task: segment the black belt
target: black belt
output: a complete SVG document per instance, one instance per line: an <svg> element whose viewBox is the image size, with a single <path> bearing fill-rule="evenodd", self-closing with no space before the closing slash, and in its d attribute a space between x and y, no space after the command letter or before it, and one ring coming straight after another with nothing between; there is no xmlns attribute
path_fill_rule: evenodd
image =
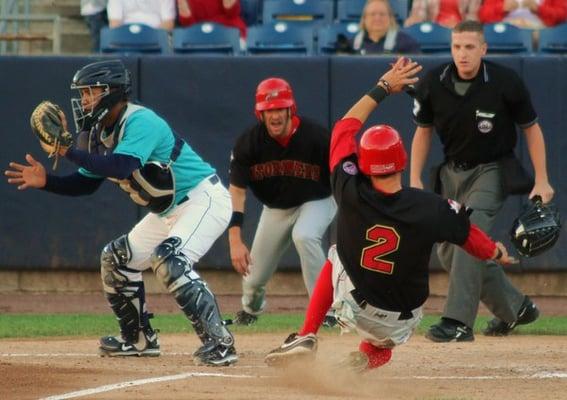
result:
<svg viewBox="0 0 567 400"><path fill-rule="evenodd" d="M213 185L214 185L220 182L220 178L216 174L208 178L208 181ZM189 200L189 196L187 195L186 195L176 204L179 205Z"/></svg>
<svg viewBox="0 0 567 400"><path fill-rule="evenodd" d="M454 161L449 161L448 165L453 169L456 171L466 171L474 168L481 164L480 162L476 162L458 161L452 160Z"/></svg>
<svg viewBox="0 0 567 400"><path fill-rule="evenodd" d="M352 297L360 308L362 309L366 309L367 305L369 304L365 298L355 289L350 292L350 293ZM408 320L413 318L413 314L412 311L401 311L398 320ZM375 308L379 308L381 307L377 307Z"/></svg>

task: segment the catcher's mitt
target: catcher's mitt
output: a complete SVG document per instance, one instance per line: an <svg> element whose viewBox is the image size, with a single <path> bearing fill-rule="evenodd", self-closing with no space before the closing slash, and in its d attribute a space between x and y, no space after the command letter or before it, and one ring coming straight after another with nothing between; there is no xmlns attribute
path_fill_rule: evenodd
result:
<svg viewBox="0 0 567 400"><path fill-rule="evenodd" d="M30 122L33 133L39 138L42 149L51 157L55 157L53 169L55 169L57 165L58 154L61 149L71 146L73 142L73 137L67 130L66 122L64 114L59 106L49 101L42 101L33 111L30 118Z"/></svg>
<svg viewBox="0 0 567 400"><path fill-rule="evenodd" d="M559 237L561 225L559 213L554 205L550 204L543 204L540 197L536 196L524 209L519 216L514 222L510 232L512 242L520 254L526 257L531 257L542 253L553 246Z"/></svg>

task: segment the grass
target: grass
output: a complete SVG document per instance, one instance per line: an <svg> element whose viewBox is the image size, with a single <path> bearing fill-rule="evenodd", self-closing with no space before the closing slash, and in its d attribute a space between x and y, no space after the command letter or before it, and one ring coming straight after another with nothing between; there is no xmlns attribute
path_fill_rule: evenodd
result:
<svg viewBox="0 0 567 400"><path fill-rule="evenodd" d="M5 314L0 316L0 338L28 338L69 336L78 337L99 336L117 333L118 327L113 315L87 314L43 314L39 315L27 314ZM251 326L244 327L232 325L230 330L237 334L256 333L269 333L280 332L284 335L299 329L303 320L303 314L267 314L260 317L257 323ZM542 317L534 323L516 328L515 334L538 335L567 335L567 317ZM180 314L156 316L152 321L152 325L163 333L179 333L192 331L189 322ZM416 334L423 334L430 326L438 321L439 316L425 316ZM487 321L487 317L478 317L475 326L475 332L478 334Z"/></svg>

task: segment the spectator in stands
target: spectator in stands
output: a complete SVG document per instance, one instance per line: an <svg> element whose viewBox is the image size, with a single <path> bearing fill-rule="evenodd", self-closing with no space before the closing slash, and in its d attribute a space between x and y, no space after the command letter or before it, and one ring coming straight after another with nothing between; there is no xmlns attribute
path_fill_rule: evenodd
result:
<svg viewBox="0 0 567 400"><path fill-rule="evenodd" d="M173 30L175 19L175 0L108 0L107 12L111 28L117 27L124 24L138 23L147 25L153 28L159 28L169 30Z"/></svg>
<svg viewBox="0 0 567 400"><path fill-rule="evenodd" d="M479 18L481 22L488 23L505 22L522 28L537 29L554 26L567 21L567 0L484 0L479 12Z"/></svg>
<svg viewBox="0 0 567 400"><path fill-rule="evenodd" d="M241 16L241 9L240 0L177 0L178 18L179 25L184 26L189 26L197 23L212 22L239 29L241 38L246 38L246 25Z"/></svg>
<svg viewBox="0 0 567 400"><path fill-rule="evenodd" d="M104 26L108 25L107 12L106 13L107 0L81 0L80 7L80 13L83 17L88 27L91 38L91 50L96 53L99 52L100 46L100 31Z"/></svg>
<svg viewBox="0 0 567 400"><path fill-rule="evenodd" d="M412 7L410 13L403 26L408 26L423 22L433 22L452 29L458 23L465 20L478 20L478 11L482 0L413 0Z"/></svg>
<svg viewBox="0 0 567 400"><path fill-rule="evenodd" d="M388 0L367 0L363 10L360 22L360 32L353 38L352 45L353 52L365 55L370 54L397 53L418 53L420 49L419 45L414 38L403 32L399 31L393 11Z"/></svg>

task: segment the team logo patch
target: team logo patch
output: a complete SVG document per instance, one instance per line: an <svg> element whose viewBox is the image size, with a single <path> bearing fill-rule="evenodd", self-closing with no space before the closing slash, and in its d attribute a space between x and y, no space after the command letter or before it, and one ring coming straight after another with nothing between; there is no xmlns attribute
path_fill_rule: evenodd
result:
<svg viewBox="0 0 567 400"><path fill-rule="evenodd" d="M461 205L461 204L451 199L448 199L448 202L451 209L457 214L459 213L462 206Z"/></svg>
<svg viewBox="0 0 567 400"><path fill-rule="evenodd" d="M354 162L350 162L352 161L348 161L343 163L342 167L344 171L345 172L350 175L355 175L358 173L358 169Z"/></svg>
<svg viewBox="0 0 567 400"><path fill-rule="evenodd" d="M279 91L275 90L277 91L273 91L267 94L265 100L277 99L279 95Z"/></svg>
<svg viewBox="0 0 567 400"><path fill-rule="evenodd" d="M492 131L493 127L493 123L489 120L480 120L478 123L478 130L483 133L488 133Z"/></svg>

